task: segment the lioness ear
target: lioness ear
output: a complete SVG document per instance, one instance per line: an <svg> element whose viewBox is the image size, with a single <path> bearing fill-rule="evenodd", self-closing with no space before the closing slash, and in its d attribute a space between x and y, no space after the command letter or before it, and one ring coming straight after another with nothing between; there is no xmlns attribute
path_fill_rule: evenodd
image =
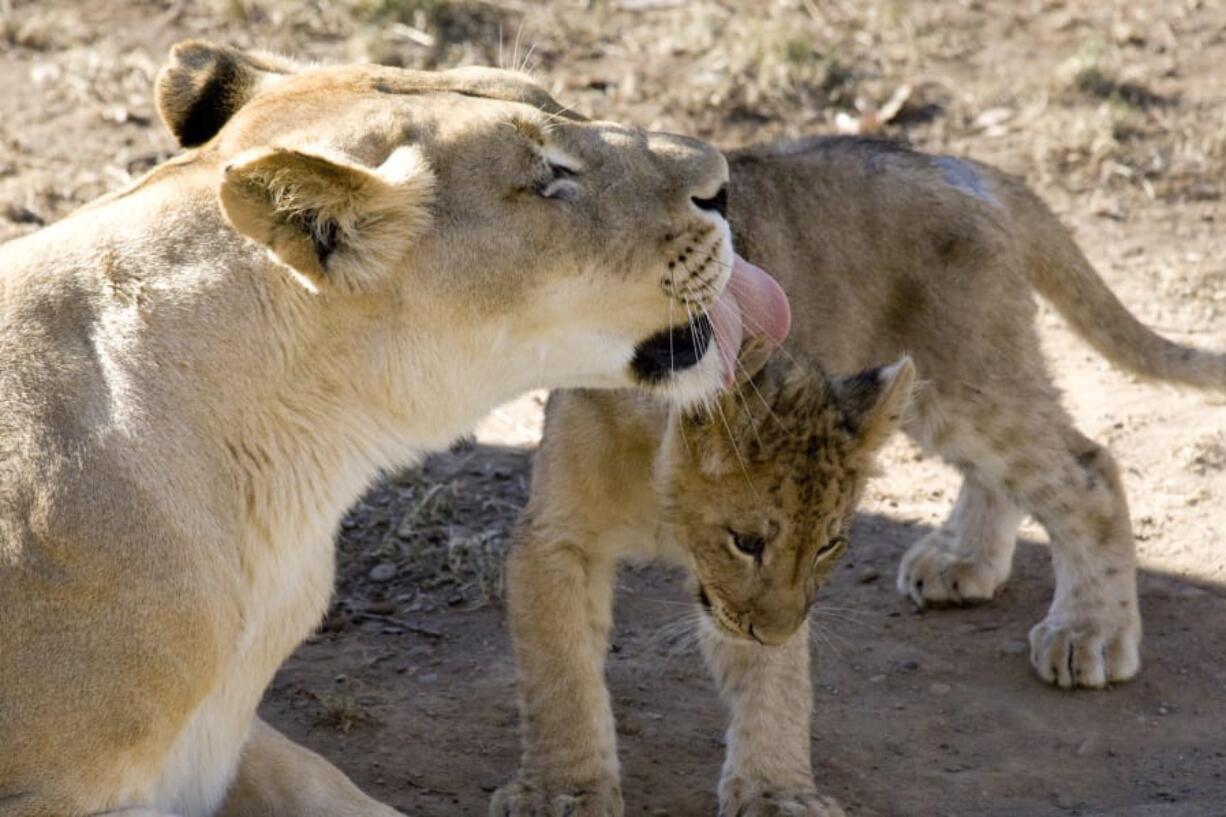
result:
<svg viewBox="0 0 1226 817"><path fill-rule="evenodd" d="M908 355L893 364L864 371L854 375L834 378L831 382L834 392L864 451L871 452L879 448L900 425L910 400L915 378L915 366Z"/></svg>
<svg viewBox="0 0 1226 817"><path fill-rule="evenodd" d="M259 148L240 155L225 168L220 193L222 209L233 228L268 248L277 259L291 268L312 291L338 286L357 292L402 259L429 221L429 203L434 177L415 148L401 146L379 167L371 170L327 149L295 150L280 148Z"/></svg>
<svg viewBox="0 0 1226 817"><path fill-rule="evenodd" d="M199 40L187 40L177 44L171 49L169 63L159 71L155 84L157 108L163 121L182 147L197 147L213 138L233 115L260 90L285 75L296 72L297 66L292 62L261 54L251 54Z"/></svg>

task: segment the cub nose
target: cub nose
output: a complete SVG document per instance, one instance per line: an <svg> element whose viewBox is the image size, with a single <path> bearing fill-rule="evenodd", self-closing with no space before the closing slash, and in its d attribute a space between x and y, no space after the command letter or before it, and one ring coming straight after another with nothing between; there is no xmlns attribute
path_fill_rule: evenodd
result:
<svg viewBox="0 0 1226 817"><path fill-rule="evenodd" d="M693 204L702 210L716 212L722 217L727 218L728 188L727 184L723 184L713 196L705 198L696 196L690 197Z"/></svg>

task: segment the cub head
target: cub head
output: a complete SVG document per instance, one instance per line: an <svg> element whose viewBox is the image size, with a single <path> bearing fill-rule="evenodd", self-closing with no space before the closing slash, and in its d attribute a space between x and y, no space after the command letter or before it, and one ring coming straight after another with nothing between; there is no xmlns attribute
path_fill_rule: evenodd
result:
<svg viewBox="0 0 1226 817"><path fill-rule="evenodd" d="M873 463L873 454L900 423L914 381L914 368L909 359L847 377L827 378L817 367L775 354L751 380L706 407L673 413L657 472L669 535L688 554L697 579L699 599L717 633L776 646L784 642L803 624L818 589L845 551L853 513Z"/></svg>
<svg viewBox="0 0 1226 817"><path fill-rule="evenodd" d="M726 218L728 167L720 152L700 141L580 117L556 102L543 88L519 73L481 68L423 72L376 66L311 67L191 40L176 46L157 83L159 113L196 162L217 162L220 205L230 226L272 254L302 285L333 300L360 299L373 319L397 336L397 353L439 357L415 343L446 336L449 358L473 363L467 381L499 383L500 400L526 388L563 386L646 387L687 402L729 383L739 342L753 333L779 343L789 327L786 297L770 277L735 257Z"/></svg>

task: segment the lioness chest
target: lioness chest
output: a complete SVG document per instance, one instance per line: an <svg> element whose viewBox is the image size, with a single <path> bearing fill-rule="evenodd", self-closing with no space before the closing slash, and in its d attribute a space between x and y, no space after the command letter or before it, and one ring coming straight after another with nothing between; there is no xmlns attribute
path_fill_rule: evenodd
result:
<svg viewBox="0 0 1226 817"><path fill-rule="evenodd" d="M243 625L217 683L203 699L179 735L156 781L154 800L161 809L186 817L211 814L219 807L232 780L258 704L279 666L318 624L326 610L334 578L335 559L331 525L319 519L310 532L300 535L288 528L272 539L252 530L240 564L238 583Z"/></svg>

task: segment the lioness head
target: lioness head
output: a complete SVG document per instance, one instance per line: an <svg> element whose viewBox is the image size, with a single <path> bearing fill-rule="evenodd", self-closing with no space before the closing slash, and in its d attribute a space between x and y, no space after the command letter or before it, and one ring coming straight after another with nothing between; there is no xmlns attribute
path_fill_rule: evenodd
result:
<svg viewBox="0 0 1226 817"><path fill-rule="evenodd" d="M826 378L816 367L775 354L752 380L703 409L674 413L657 473L670 535L692 559L700 602L719 633L771 645L784 643L805 620L816 593L847 546L847 537L856 503L872 467L873 454L899 423L910 394L915 371L909 359L849 377Z"/></svg>
<svg viewBox="0 0 1226 817"><path fill-rule="evenodd" d="M422 72L375 66L307 67L192 40L176 46L157 83L162 118L183 146L196 149L185 159L218 164L221 208L232 227L271 252L303 285L327 298L361 300L375 319L432 338L444 330L460 347L447 351L462 360L497 359L500 370L465 375L495 381L507 394L539 386L644 386L687 401L729 380L741 334L760 333L777 342L787 332L787 301L771 278L735 257L725 216L729 168L719 152L701 141L585 119L566 110L538 85L519 73L480 68Z"/></svg>

